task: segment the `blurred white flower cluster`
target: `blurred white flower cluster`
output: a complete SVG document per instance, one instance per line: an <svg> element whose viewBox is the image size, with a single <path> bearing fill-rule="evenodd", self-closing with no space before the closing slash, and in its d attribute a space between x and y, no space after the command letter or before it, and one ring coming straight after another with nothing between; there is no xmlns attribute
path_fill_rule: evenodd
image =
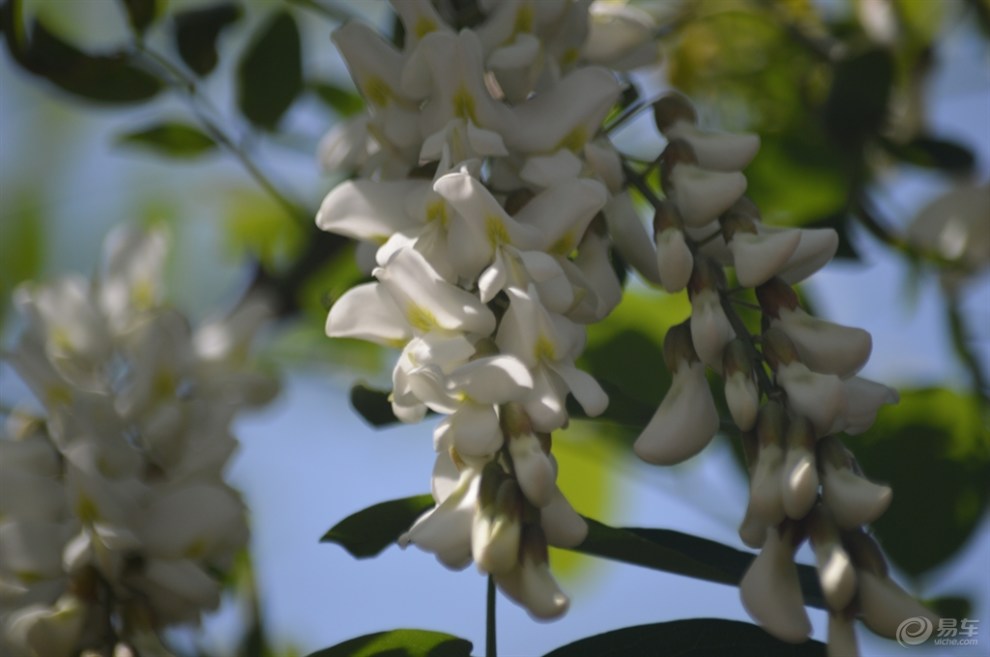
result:
<svg viewBox="0 0 990 657"><path fill-rule="evenodd" d="M162 275L168 245L163 233L123 228L107 237L102 264L92 281L72 275L49 284L27 284L18 289L14 299L26 322L17 345L5 355L45 409L41 418L16 410L5 425L0 453L0 653L36 657L68 657L86 649L108 650L118 641L145 654L165 654L156 634L164 626L198 621L201 611L218 606L222 577L248 538L244 510L240 496L222 480L223 469L237 444L229 428L239 410L272 399L278 382L251 363L247 349L258 327L270 316L268 305L258 298L245 300L230 316L209 321L193 330L184 315L165 304Z"/></svg>
<svg viewBox="0 0 990 657"><path fill-rule="evenodd" d="M902 620L931 614L887 577L887 568L879 547L862 527L880 517L891 501L891 489L865 479L855 460L835 434L861 434L873 424L881 406L898 401L895 390L856 375L869 358L873 342L867 331L833 324L807 314L792 287L825 265L835 255L839 236L830 229L781 229L763 225L757 207L744 196L746 180L741 171L758 151L758 139L745 135L710 135L698 132L694 108L680 95L668 95L654 105L657 128L670 140L659 160L666 199L657 203L655 234L661 285L670 292L688 290L692 309L691 318L667 332L663 354L674 381L656 413L633 447L645 461L663 465L679 463L702 451L722 426L705 369L723 378L725 403L742 436L750 474L750 500L739 534L745 544L762 550L741 582L742 601L753 618L778 638L793 642L806 641L811 632L793 557L800 544L809 536L817 558L819 579L830 614L829 655L858 655L851 620L858 616L876 632L892 638ZM752 335L738 310L747 290L754 290L762 314L759 333ZM734 268L736 287L729 289L725 268Z"/></svg>
<svg viewBox="0 0 990 657"><path fill-rule="evenodd" d="M336 187L325 199L316 220L320 228L362 241L375 281L352 288L333 305L327 321L328 336L364 339L403 350L393 371L392 407L397 417L408 422L421 420L428 409L444 415L434 434L437 459L432 488L437 506L418 520L400 540L433 552L447 567L464 568L473 560L481 571L493 575L500 589L540 619L562 615L569 603L548 572L547 545L575 546L585 538L587 526L558 489L549 433L568 425L566 398L571 393L590 417L603 412L609 399L596 381L573 364L584 348L586 324L603 319L620 300L621 286L610 260L610 230L617 227L654 279L656 266L648 235L624 190L620 158L600 129L623 88L612 71L655 62L657 54L650 17L624 5L552 0L511 0L479 3L484 14L471 29L454 30L428 0L393 1L404 28L405 48L398 50L364 25L351 22L333 35L370 112L329 135L322 148L326 167L356 167L361 175Z"/></svg>

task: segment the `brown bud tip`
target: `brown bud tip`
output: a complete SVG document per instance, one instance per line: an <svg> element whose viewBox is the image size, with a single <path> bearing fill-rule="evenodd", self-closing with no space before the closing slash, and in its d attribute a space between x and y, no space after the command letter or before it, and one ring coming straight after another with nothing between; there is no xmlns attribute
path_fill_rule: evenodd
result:
<svg viewBox="0 0 990 657"><path fill-rule="evenodd" d="M654 236L654 241L656 241L658 235L669 228L676 228L681 229L683 226L683 221L679 211L674 203L668 200L663 200L656 209L653 222Z"/></svg>
<svg viewBox="0 0 990 657"><path fill-rule="evenodd" d="M815 451L816 440L812 424L808 419L802 416L791 416L786 438L786 443L789 449L804 449L810 451Z"/></svg>
<svg viewBox="0 0 990 657"><path fill-rule="evenodd" d="M718 290L726 288L726 281L723 268L709 258L699 256L694 258L694 266L691 277L688 283L688 287L689 297L693 298L695 295L704 290Z"/></svg>
<svg viewBox="0 0 990 657"><path fill-rule="evenodd" d="M499 490L503 483L507 480L507 476L501 465L495 460L491 460L482 470L478 493L478 506L479 508L490 512L496 503Z"/></svg>
<svg viewBox="0 0 990 657"><path fill-rule="evenodd" d="M756 234L759 221L759 213L754 204L743 196L719 218L722 227L725 240L729 241L738 232Z"/></svg>
<svg viewBox="0 0 990 657"><path fill-rule="evenodd" d="M753 372L753 366L744 342L739 338L734 338L726 347L723 353L723 365L725 376L727 377L735 373L740 372L747 376L752 376Z"/></svg>
<svg viewBox="0 0 990 657"><path fill-rule="evenodd" d="M503 434L511 438L520 436L529 435L534 433L531 420L521 404L513 402L502 405L499 418Z"/></svg>
<svg viewBox="0 0 990 657"><path fill-rule="evenodd" d="M530 524L528 523L523 525L521 534L520 545L520 555L524 561L526 558L535 564L543 564L548 562L548 548L547 539L543 530L538 523Z"/></svg>
<svg viewBox="0 0 990 657"><path fill-rule="evenodd" d="M851 454L845 447L839 438L835 436L827 436L820 439L816 444L817 452L817 459L819 463L827 463L838 469L852 469L853 465L853 459Z"/></svg>
<svg viewBox="0 0 990 657"><path fill-rule="evenodd" d="M781 308L793 310L799 306L797 295L791 287L778 278L772 278L756 288L757 298L763 312L773 318L779 318Z"/></svg>
<svg viewBox="0 0 990 657"><path fill-rule="evenodd" d="M767 447L773 445L782 446L786 427L786 415L783 405L778 401L771 399L760 409L757 421L756 431L760 447Z"/></svg>
<svg viewBox="0 0 990 657"><path fill-rule="evenodd" d="M799 360L795 346L789 337L782 330L775 328L769 328L762 334L763 352L764 356L771 368L775 371L781 366Z"/></svg>
<svg viewBox="0 0 990 657"><path fill-rule="evenodd" d="M507 197L504 204L504 208L508 214L513 215L517 214L535 195L531 190L524 188L519 188L510 193Z"/></svg>
<svg viewBox="0 0 990 657"><path fill-rule="evenodd" d="M861 529L857 529L841 533L842 543L857 569L863 569L885 579L888 575L888 566L881 549L874 539Z"/></svg>
<svg viewBox="0 0 990 657"><path fill-rule="evenodd" d="M680 164L697 165L698 160L693 148L687 141L680 139L675 139L670 141L660 156L660 170L661 184L664 190L669 196L674 188L671 177L676 166Z"/></svg>
<svg viewBox="0 0 990 657"><path fill-rule="evenodd" d="M697 124L697 114L691 102L681 94L675 92L664 96L653 104L654 120L659 131L663 133L671 126L680 121L686 121L692 124Z"/></svg>
<svg viewBox="0 0 990 657"><path fill-rule="evenodd" d="M683 362L689 364L699 360L691 336L690 319L671 328L667 333L664 339L663 352L665 364L670 372L676 372Z"/></svg>

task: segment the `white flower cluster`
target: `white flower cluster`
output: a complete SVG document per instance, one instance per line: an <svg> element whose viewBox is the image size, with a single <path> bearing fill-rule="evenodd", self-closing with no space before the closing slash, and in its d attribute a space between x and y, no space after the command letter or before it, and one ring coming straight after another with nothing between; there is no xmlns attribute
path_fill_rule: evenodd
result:
<svg viewBox="0 0 990 657"><path fill-rule="evenodd" d="M432 552L448 567L464 568L472 561L536 618L553 618L563 613L569 603L548 572L547 545L575 546L585 538L587 527L556 486L556 463L550 449L550 433L569 423L565 400L571 393L589 416L603 412L609 399L594 378L574 366L586 342L583 325L603 319L620 300L622 288L611 265L609 228L622 233L643 266L656 278L656 263L647 234L624 190L620 159L599 128L622 90L611 70L655 61L650 18L629 7L562 0L510 0L480 3L484 16L470 29L454 30L428 0L393 1L405 31L405 47L399 51L361 23L343 25L333 37L369 107L369 114L332 133L322 147L329 166L358 166L360 177L337 186L324 200L316 220L322 229L357 239L374 251L373 281L351 289L329 310L327 335L358 338L402 349L393 373L392 408L399 419L418 422L429 409L445 416L435 431L436 464L432 489L437 504L400 539Z"/></svg>
<svg viewBox="0 0 990 657"><path fill-rule="evenodd" d="M856 375L871 354L871 336L865 331L833 324L805 313L792 286L828 263L838 247L838 236L831 229L778 229L764 225L754 204L743 196L747 183L740 171L755 154L759 141L747 135L706 135L697 131L694 109L681 96L671 95L654 104L656 123L670 141L660 159L662 185L668 199L656 203L655 232L661 284L670 292L688 289L693 314L665 336L664 357L674 379L656 414L634 444L635 452L646 461L664 465L678 463L702 451L720 428L720 420L706 374L707 367L723 378L725 399L734 423L741 430L750 472L750 500L739 533L745 544L762 550L741 582L742 601L751 615L776 637L793 642L805 641L811 632L793 559L797 547L809 536L817 558L820 582L830 614L829 654L848 656L858 653L850 619L860 615L869 628L892 638L899 623L910 617L932 615L888 578L882 553L862 526L877 520L891 502L891 489L865 480L853 457L834 434L860 434L872 425L881 406L898 400L895 390ZM762 312L762 334L752 337L732 305L739 294L754 287ZM727 288L725 267L733 268L739 289Z"/></svg>
<svg viewBox="0 0 990 657"><path fill-rule="evenodd" d="M220 577L246 542L247 530L241 498L222 479L222 470L237 446L229 426L240 408L268 401L278 389L275 380L248 363L248 346L257 328L270 315L266 302L249 300L229 317L210 321L193 331L184 316L163 302L162 269L168 246L164 234L124 228L109 235L101 267L93 281L70 276L46 285L28 284L18 289L14 300L27 321L19 342L6 356L45 409L43 419L12 413L0 446L0 652L33 657L68 657L86 649L108 650L118 640L154 655L158 629L176 623L198 622L201 610L214 608L220 600Z"/></svg>

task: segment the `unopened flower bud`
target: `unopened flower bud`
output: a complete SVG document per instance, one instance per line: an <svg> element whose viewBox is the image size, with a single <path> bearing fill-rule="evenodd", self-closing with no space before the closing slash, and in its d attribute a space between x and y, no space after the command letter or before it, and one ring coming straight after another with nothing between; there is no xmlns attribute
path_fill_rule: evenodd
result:
<svg viewBox="0 0 990 657"><path fill-rule="evenodd" d="M519 485L528 500L537 507L544 507L551 501L555 486L555 475L552 464L542 447L541 442L531 427L528 417L523 409L516 404L508 404L503 407L503 430L508 436L508 449Z"/></svg>
<svg viewBox="0 0 990 657"><path fill-rule="evenodd" d="M796 249L801 239L800 232L793 229L770 233L758 231L756 221L751 218L749 208L750 203L747 198L745 203L737 203L724 214L721 222L725 239L733 257L733 262L740 285L747 287L754 287L766 281L778 273L785 265Z"/></svg>
<svg viewBox="0 0 990 657"><path fill-rule="evenodd" d="M801 519L810 511L818 496L819 481L815 461L815 437L810 423L805 417L791 418L786 437L787 448L782 471L781 487L784 509L788 516L794 519Z"/></svg>
<svg viewBox="0 0 990 657"><path fill-rule="evenodd" d="M860 657L852 618L845 610L835 611L830 610L828 625L826 653L827 657Z"/></svg>
<svg viewBox="0 0 990 657"><path fill-rule="evenodd" d="M833 514L839 527L843 529L850 529L873 522L883 514L889 506L892 499L892 490L887 486L876 484L862 477L854 468L855 463L852 456L837 437L829 436L820 440L818 444L818 456L822 471L822 496L825 504Z"/></svg>
<svg viewBox="0 0 990 657"><path fill-rule="evenodd" d="M785 518L780 482L783 459L783 440L786 418L782 407L777 401L769 401L760 411L757 423L758 446L755 459L750 468L750 494L746 517L740 529L740 536L744 542L752 547L760 547L764 543L767 529L779 525Z"/></svg>
<svg viewBox="0 0 990 657"><path fill-rule="evenodd" d="M706 169L727 172L743 170L753 159L760 148L760 137L752 133L728 133L703 130L685 121L679 121L670 126L664 133L669 139L682 139L688 141L694 149L700 165Z"/></svg>
<svg viewBox="0 0 990 657"><path fill-rule="evenodd" d="M473 518L471 539L472 555L480 571L491 573L504 573L516 567L520 543L522 495L517 482L506 476L499 465L493 461L482 473L477 508Z"/></svg>
<svg viewBox="0 0 990 657"><path fill-rule="evenodd" d="M686 242L685 236L680 227L682 223L675 205L669 201L663 201L656 211L654 219L654 236L658 269L661 286L669 293L678 293L686 287L693 271L694 262L692 253Z"/></svg>
<svg viewBox="0 0 990 657"><path fill-rule="evenodd" d="M549 504L540 510L540 523L545 533L548 543L556 547L571 548L575 547L584 541L588 533L588 526L584 519L576 512L559 488L557 486Z"/></svg>
<svg viewBox="0 0 990 657"><path fill-rule="evenodd" d="M549 570L546 538L541 528L535 525L525 525L522 532L519 562L516 567L507 573L495 575L495 581L505 594L524 607L535 618L545 620L556 618L565 613L569 605L569 601L554 580Z"/></svg>
<svg viewBox="0 0 990 657"><path fill-rule="evenodd" d="M664 347L665 359L673 374L671 386L653 417L634 444L634 450L639 457L654 464L668 465L681 462L701 451L712 439L719 428L719 418L705 374L704 365L694 357L693 347L688 351L690 340L682 324L669 330Z"/></svg>
<svg viewBox="0 0 990 657"><path fill-rule="evenodd" d="M753 371L753 366L744 343L741 339L737 338L730 341L723 353L724 387L726 402L735 423L740 430L747 431L755 426L758 409L760 394Z"/></svg>
<svg viewBox="0 0 990 657"><path fill-rule="evenodd" d="M755 558L740 583L741 598L744 606L752 617L766 630L783 641L798 643L805 641L811 633L811 626L805 609L796 567L793 561L795 548L791 528L785 526L780 532L775 528L768 528L766 541L759 555Z"/></svg>
<svg viewBox="0 0 990 657"><path fill-rule="evenodd" d="M830 431L835 421L845 409L846 400L842 381L835 375L820 374L812 371L800 361L795 347L791 339L779 329L771 328L763 333L763 352L770 366L774 369L776 381L787 393L788 402L795 412L810 420L817 436L825 435Z"/></svg>
<svg viewBox="0 0 990 657"><path fill-rule="evenodd" d="M692 340L698 355L704 364L720 373L723 365L723 353L726 346L736 335L722 306L719 289L724 286L723 273L720 267L708 260L698 260L689 283L689 290L692 307L692 313L690 321Z"/></svg>
<svg viewBox="0 0 990 657"><path fill-rule="evenodd" d="M839 242L837 231L829 228L809 229L800 229L801 239L797 248L788 260L779 275L784 282L792 285L800 282L819 270L833 258L837 250ZM763 231L768 232L787 229L776 229L764 226Z"/></svg>
<svg viewBox="0 0 990 657"><path fill-rule="evenodd" d="M666 95L657 100L653 105L654 120L659 132L666 134L667 129L682 121L693 126L697 121L697 113L690 101L682 95L675 92Z"/></svg>
<svg viewBox="0 0 990 657"><path fill-rule="evenodd" d="M843 547L837 526L827 507L816 505L809 514L807 527L816 559L818 577L829 608L838 611L846 609L852 601L856 591L856 573L849 555Z"/></svg>

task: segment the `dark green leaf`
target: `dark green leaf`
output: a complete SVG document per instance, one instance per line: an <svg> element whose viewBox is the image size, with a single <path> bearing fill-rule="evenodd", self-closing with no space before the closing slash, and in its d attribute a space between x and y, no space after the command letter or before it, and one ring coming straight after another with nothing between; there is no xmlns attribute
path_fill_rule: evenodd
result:
<svg viewBox="0 0 990 657"><path fill-rule="evenodd" d="M342 117L348 117L363 111L364 103L361 97L356 93L327 82L312 82L310 88L320 100Z"/></svg>
<svg viewBox="0 0 990 657"><path fill-rule="evenodd" d="M844 145L861 145L867 138L876 134L883 126L887 117L887 108L894 77L894 63L891 55L886 49L876 48L848 56L836 65L833 81L824 108L825 125L834 138Z"/></svg>
<svg viewBox="0 0 990 657"><path fill-rule="evenodd" d="M393 413L388 392L370 388L362 384L357 384L350 389L350 401L355 410L369 423L377 428L394 424L399 421Z"/></svg>
<svg viewBox="0 0 990 657"><path fill-rule="evenodd" d="M125 9L130 23L136 33L143 34L154 20L157 14L157 4L156 0L119 0Z"/></svg>
<svg viewBox="0 0 990 657"><path fill-rule="evenodd" d="M802 644L789 644L775 638L757 626L749 623L719 619L691 619L629 627L589 637L564 646L550 652L544 657L702 657L724 657L728 655L771 657L825 657L825 645L816 641L808 641Z"/></svg>
<svg viewBox="0 0 990 657"><path fill-rule="evenodd" d="M289 108L303 87L300 36L296 21L288 11L280 11L273 15L256 33L241 60L238 71L239 94L238 103L242 113L253 123L263 128L274 129L282 116Z"/></svg>
<svg viewBox="0 0 990 657"><path fill-rule="evenodd" d="M975 165L975 156L971 149L959 143L949 140L938 139L928 136L922 135L905 144L900 144L887 139L882 140L883 145L890 153L904 161L918 166L945 170L951 173L971 173Z"/></svg>
<svg viewBox="0 0 990 657"><path fill-rule="evenodd" d="M469 641L444 633L415 629L398 629L390 631L371 634L351 639L335 646L312 653L310 657L470 657L473 645Z"/></svg>
<svg viewBox="0 0 990 657"><path fill-rule="evenodd" d="M973 615L972 602L969 598L962 596L945 596L930 600L926 600L925 604L937 614L940 618L952 618L956 619L971 618Z"/></svg>
<svg viewBox="0 0 990 657"><path fill-rule="evenodd" d="M709 540L671 530L642 528L614 528L589 518L589 535L574 551L672 573L734 586L738 585L755 555ZM799 564L798 571L806 604L821 608L825 606L815 569Z"/></svg>
<svg viewBox="0 0 990 657"><path fill-rule="evenodd" d="M194 157L210 151L217 147L216 142L208 135L193 126L175 122L162 122L121 136L117 139L120 143L148 148L160 154L175 157Z"/></svg>
<svg viewBox="0 0 990 657"><path fill-rule="evenodd" d="M397 540L400 535L407 530L418 517L435 503L433 497L428 494L388 501L374 505L349 516L327 531L320 541L339 544L353 556L357 558L366 558L375 556Z"/></svg>
<svg viewBox="0 0 990 657"><path fill-rule="evenodd" d="M900 403L881 412L874 427L865 434L846 441L870 479L890 485L894 492L892 505L873 527L890 560L908 574L916 577L948 561L968 540L982 519L990 497L986 482L990 481L990 441L986 426L985 405L981 411L981 400L946 390L902 391Z"/></svg>
<svg viewBox="0 0 990 657"><path fill-rule="evenodd" d="M218 63L217 42L220 32L239 18L241 14L241 7L233 2L222 2L205 8L189 10L176 13L174 17L174 38L179 55L189 68L198 75L203 76L211 72Z"/></svg>
<svg viewBox="0 0 990 657"><path fill-rule="evenodd" d="M132 63L128 54L122 52L96 55L85 53L58 37L37 20L32 23L28 38L21 34L15 18L18 14L20 3L10 0L0 10L7 35L6 42L11 56L24 70L46 79L65 92L90 101L109 104L129 104L149 100L162 90L164 83L154 75Z"/></svg>

